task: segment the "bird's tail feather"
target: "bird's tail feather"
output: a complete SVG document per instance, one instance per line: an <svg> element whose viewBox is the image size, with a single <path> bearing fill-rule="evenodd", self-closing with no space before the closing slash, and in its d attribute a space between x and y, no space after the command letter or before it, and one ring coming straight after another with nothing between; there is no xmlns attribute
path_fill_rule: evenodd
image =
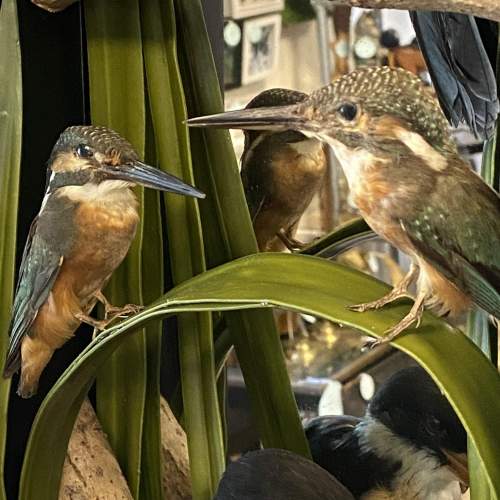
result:
<svg viewBox="0 0 500 500"><path fill-rule="evenodd" d="M464 120L476 135L486 139L492 135L499 110L499 103L495 75L489 55L485 47L475 18L468 15L440 12L415 11L410 14L417 36L421 50L425 59L440 102L447 117L455 126Z"/></svg>

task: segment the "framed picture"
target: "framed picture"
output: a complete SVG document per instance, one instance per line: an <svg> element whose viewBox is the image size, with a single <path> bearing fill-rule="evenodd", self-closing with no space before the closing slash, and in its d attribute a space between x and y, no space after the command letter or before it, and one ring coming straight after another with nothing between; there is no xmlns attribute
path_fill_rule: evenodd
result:
<svg viewBox="0 0 500 500"><path fill-rule="evenodd" d="M241 83L244 85L260 80L264 78L276 69L279 55L279 46L281 31L281 14L275 14L246 20L243 24L241 79Z"/></svg>
<svg viewBox="0 0 500 500"><path fill-rule="evenodd" d="M233 19L238 19L260 15L281 10L283 10L285 2L284 0L224 0L224 16Z"/></svg>

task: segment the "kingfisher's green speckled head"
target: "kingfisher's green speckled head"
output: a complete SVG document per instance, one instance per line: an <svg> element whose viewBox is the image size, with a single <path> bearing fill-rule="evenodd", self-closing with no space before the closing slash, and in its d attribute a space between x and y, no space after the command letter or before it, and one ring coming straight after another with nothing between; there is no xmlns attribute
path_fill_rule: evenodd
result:
<svg viewBox="0 0 500 500"><path fill-rule="evenodd" d="M130 143L115 131L101 126L73 126L66 129L60 136L53 148L48 165L47 179L49 192L64 186L79 186L117 181L121 181L123 185L140 185L156 189L201 198L205 196L200 191L169 174L142 162Z"/></svg>

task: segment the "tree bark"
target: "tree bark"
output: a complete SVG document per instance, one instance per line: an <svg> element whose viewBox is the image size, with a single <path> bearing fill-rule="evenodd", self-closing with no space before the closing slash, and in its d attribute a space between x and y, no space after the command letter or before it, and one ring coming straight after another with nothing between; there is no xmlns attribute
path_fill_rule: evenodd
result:
<svg viewBox="0 0 500 500"><path fill-rule="evenodd" d="M77 418L69 444L61 481L59 500L133 500L129 488L90 402L86 398ZM186 434L174 417L166 401L162 397L161 401L162 481L164 498L171 500L191 500L191 486Z"/></svg>
<svg viewBox="0 0 500 500"><path fill-rule="evenodd" d="M391 9L444 11L470 14L500 22L500 3L496 0L330 0L330 4L366 8L374 8L379 9L386 8Z"/></svg>
<svg viewBox="0 0 500 500"><path fill-rule="evenodd" d="M118 463L112 451L105 435L97 419L95 412L87 398L83 403L72 433L64 466L59 495L59 500L103 500L108 499L119 500L132 500L132 496Z"/></svg>
<svg viewBox="0 0 500 500"><path fill-rule="evenodd" d="M162 477L164 498L171 500L187 500L191 499L191 484L188 453L186 434L175 418L166 401L161 397L161 430L163 469Z"/></svg>

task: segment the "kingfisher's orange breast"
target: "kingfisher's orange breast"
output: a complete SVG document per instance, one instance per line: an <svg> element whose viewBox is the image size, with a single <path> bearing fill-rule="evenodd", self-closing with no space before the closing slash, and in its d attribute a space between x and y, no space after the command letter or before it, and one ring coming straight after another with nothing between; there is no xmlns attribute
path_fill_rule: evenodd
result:
<svg viewBox="0 0 500 500"><path fill-rule="evenodd" d="M80 203L75 213L74 223L78 226L77 236L70 252L64 259L58 275L48 299L40 309L31 330L36 336L55 348L59 347L70 337L81 322L75 318L75 314L81 313L88 314L95 303L94 293L100 290L105 286L111 275L125 257L133 240L139 219L135 206L126 210L103 206L97 203Z"/></svg>

